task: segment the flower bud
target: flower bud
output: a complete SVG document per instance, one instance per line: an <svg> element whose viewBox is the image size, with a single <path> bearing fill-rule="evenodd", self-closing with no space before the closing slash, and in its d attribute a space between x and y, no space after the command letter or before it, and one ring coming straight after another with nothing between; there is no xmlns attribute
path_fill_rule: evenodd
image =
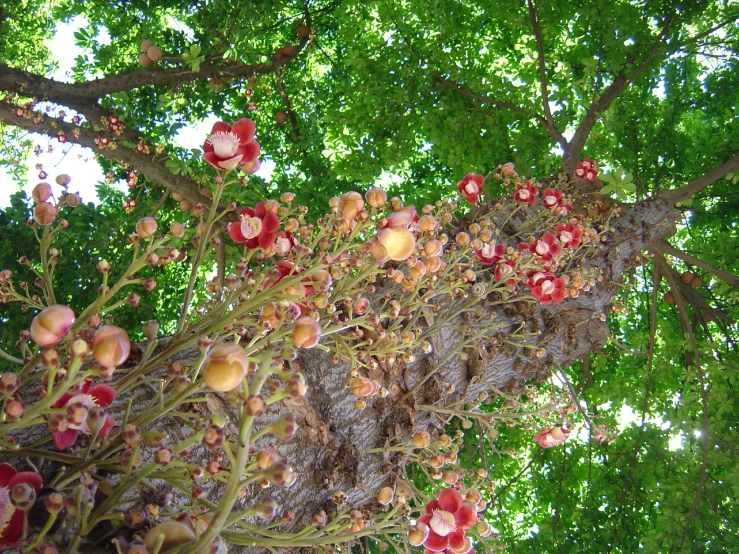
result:
<svg viewBox="0 0 739 554"><path fill-rule="evenodd" d="M12 421L20 419L24 415L26 407L23 401L17 398L12 398L6 402L4 409L4 413L8 419Z"/></svg>
<svg viewBox="0 0 739 554"><path fill-rule="evenodd" d="M183 224L178 222L173 222L170 226L170 234L177 238L182 238L185 233L185 228Z"/></svg>
<svg viewBox="0 0 739 554"><path fill-rule="evenodd" d="M281 459L280 455L276 449L273 445L268 445L263 447L262 447L257 451L256 456L257 465L262 469L266 469L270 467L275 463Z"/></svg>
<svg viewBox="0 0 739 554"><path fill-rule="evenodd" d="M402 261L408 258L413 252L415 248L415 238L411 232L404 228L400 227L395 227L391 228L385 228L380 230L377 235L377 240L385 249L388 258L395 261Z"/></svg>
<svg viewBox="0 0 739 554"><path fill-rule="evenodd" d="M371 207L378 208L384 206L387 201L387 193L380 188L372 187L365 192L365 198L367 202Z"/></svg>
<svg viewBox="0 0 739 554"><path fill-rule="evenodd" d="M116 326L108 325L100 328L96 331L93 337L93 357L103 368L113 368L118 366L125 362L129 355L130 351L130 342L126 331Z"/></svg>
<svg viewBox="0 0 739 554"><path fill-rule="evenodd" d="M267 469L264 472L265 477L272 485L280 487L288 487L294 483L296 479L296 474L293 468L284 462L282 461L278 461Z"/></svg>
<svg viewBox="0 0 739 554"><path fill-rule="evenodd" d="M353 220L364 209L364 201L361 195L357 192L353 191L349 191L342 195L338 202L338 215L346 220Z"/></svg>
<svg viewBox="0 0 739 554"><path fill-rule="evenodd" d="M57 211L55 206L47 202L41 202L34 207L34 221L40 225L48 226L55 221L57 216Z"/></svg>
<svg viewBox="0 0 739 554"><path fill-rule="evenodd" d="M158 225L155 219L149 216L142 218L137 222L135 229L140 238L145 239L150 237L154 235L157 231Z"/></svg>
<svg viewBox="0 0 739 554"><path fill-rule="evenodd" d="M280 197L280 201L287 204L291 203L294 200L295 196L293 193L289 192L284 192Z"/></svg>
<svg viewBox="0 0 739 554"><path fill-rule="evenodd" d="M9 494L11 502L16 508L23 511L27 511L31 509L36 499L36 492L33 486L25 482L21 482L12 487Z"/></svg>
<svg viewBox="0 0 739 554"><path fill-rule="evenodd" d="M359 397L367 397L377 392L377 389L373 385L372 381L365 377L355 377L351 382L350 387L353 394Z"/></svg>
<svg viewBox="0 0 739 554"><path fill-rule="evenodd" d="M223 392L235 389L240 384L247 373L249 362L245 351L242 346L234 343L221 343L212 347L206 357L203 366L203 379L210 388L217 392Z"/></svg>
<svg viewBox="0 0 739 554"><path fill-rule="evenodd" d="M152 341L155 340L160 326L157 321L153 320L148 320L143 326L143 331L148 340Z"/></svg>
<svg viewBox="0 0 739 554"><path fill-rule="evenodd" d="M390 487L383 487L378 494L378 501L381 505L385 506L389 504L393 500L394 496L394 490Z"/></svg>
<svg viewBox="0 0 739 554"><path fill-rule="evenodd" d="M74 312L66 306L60 305L51 305L39 313L33 320L30 329L31 337L38 346L45 348L55 345L62 341L73 324L75 317Z"/></svg>
<svg viewBox="0 0 739 554"><path fill-rule="evenodd" d="M343 505L347 500L348 496L347 495L344 491L338 490L340 491L335 491L332 495L332 500L335 504L339 505Z"/></svg>
<svg viewBox="0 0 739 554"><path fill-rule="evenodd" d="M52 195L52 190L50 184L46 182L40 182L33 188L32 193L32 197L35 202L38 203L46 202Z"/></svg>
<svg viewBox="0 0 739 554"><path fill-rule="evenodd" d="M415 447L420 448L424 448L428 446L431 442L431 437L429 433L425 431L419 431L413 435L412 440Z"/></svg>
<svg viewBox="0 0 739 554"><path fill-rule="evenodd" d="M50 514L57 514L63 510L64 506L64 496L55 491L44 497L44 506Z"/></svg>
<svg viewBox="0 0 739 554"><path fill-rule="evenodd" d="M136 469L141 466L143 462L143 458L142 454L138 451L128 450L127 448L122 454L120 458L120 462L123 467Z"/></svg>
<svg viewBox="0 0 739 554"><path fill-rule="evenodd" d="M65 196L65 200L68 206L74 208L78 206L81 202L80 196L78 194L74 193L70 193Z"/></svg>
<svg viewBox="0 0 739 554"><path fill-rule="evenodd" d="M302 317L296 320L292 338L293 345L297 348L312 348L317 344L321 336L322 329L319 323L309 317Z"/></svg>
<svg viewBox="0 0 739 554"><path fill-rule="evenodd" d="M164 539L161 545L160 552L165 552L187 544L194 543L196 539L194 531L184 523L179 521L169 520L157 525L148 531L144 538L144 543L149 550L153 550L158 541L159 536L163 535Z"/></svg>
<svg viewBox="0 0 739 554"><path fill-rule="evenodd" d="M76 358L80 358L86 356L89 350L89 347L86 341L81 339L77 339L73 341L70 347L71 355Z"/></svg>
<svg viewBox="0 0 739 554"><path fill-rule="evenodd" d="M203 438L203 442L206 446L212 450L216 450L218 448L222 446L225 440L225 431L221 428L215 426L211 426L206 429Z"/></svg>
<svg viewBox="0 0 739 554"><path fill-rule="evenodd" d="M136 446L140 444L141 438L141 430L138 426L131 424L127 424L121 432L121 439L127 444L131 446Z"/></svg>
<svg viewBox="0 0 739 554"><path fill-rule="evenodd" d="M21 384L20 378L14 373L4 373L0 378L0 394L10 396L15 393Z"/></svg>
<svg viewBox="0 0 739 554"><path fill-rule="evenodd" d="M279 438L286 439L291 439L295 434L298 428L295 417L291 415L285 415L269 425L269 428L272 433Z"/></svg>

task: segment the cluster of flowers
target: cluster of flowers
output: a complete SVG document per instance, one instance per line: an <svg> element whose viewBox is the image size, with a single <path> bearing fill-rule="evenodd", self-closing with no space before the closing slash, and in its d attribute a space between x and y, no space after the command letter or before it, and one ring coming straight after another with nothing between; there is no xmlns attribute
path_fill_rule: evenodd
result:
<svg viewBox="0 0 739 554"><path fill-rule="evenodd" d="M592 183L596 180L598 172L598 168L595 162L587 158L585 158L579 162L575 169L574 173L575 177L582 179L588 182Z"/></svg>

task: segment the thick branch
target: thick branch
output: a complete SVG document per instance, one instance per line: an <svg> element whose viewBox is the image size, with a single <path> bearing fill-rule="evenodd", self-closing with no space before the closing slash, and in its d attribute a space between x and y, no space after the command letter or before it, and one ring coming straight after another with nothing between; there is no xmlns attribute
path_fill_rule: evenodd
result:
<svg viewBox="0 0 739 554"><path fill-rule="evenodd" d="M598 99L590 107L587 113L579 124L573 137L565 149L565 154L563 158L561 169L566 174L571 174L574 170L586 141L599 117L617 97L621 95L628 87L649 65L659 52L659 48L665 38L672 18L668 16L661 32L653 44L651 50L636 70L627 78L626 71L628 64L623 67L614 80Z"/></svg>
<svg viewBox="0 0 739 554"><path fill-rule="evenodd" d="M529 14L536 40L537 45L539 70L541 86L542 101L546 124L547 128L564 149L566 141L556 128L549 105L543 43L539 19L538 11L532 0L527 0L529 10Z"/></svg>
<svg viewBox="0 0 739 554"><path fill-rule="evenodd" d="M293 58L285 58L261 64L217 65L202 64L199 71L193 72L186 67L166 68L133 71L108 76L98 79L77 83L64 83L0 64L0 89L26 96L34 96L65 105L69 102L91 101L115 93L152 85L163 85L170 86L197 80L212 78L227 79L248 77L271 73L289 62ZM295 47L299 53L305 46L309 39L304 39Z"/></svg>
<svg viewBox="0 0 739 554"><path fill-rule="evenodd" d="M137 152L111 141L115 148L109 147L103 148L96 143L95 138L99 135L94 130L69 123L36 112L32 112L34 119L17 115L16 107L0 102L0 121L26 130L30 132L40 133L54 138L58 137L60 131L66 134L69 141L89 148L96 152L125 166L135 168L157 182L163 185L169 190L180 194L194 204L198 203L209 204L209 199L199 194L197 183L186 176L174 175L161 163L142 153ZM41 118L38 124L33 121L37 118Z"/></svg>
<svg viewBox="0 0 739 554"><path fill-rule="evenodd" d="M728 173L739 169L739 154L736 155L720 166L716 167L682 187L675 190L665 190L660 193L660 196L671 202L675 203L686 200L707 186L713 183Z"/></svg>
<svg viewBox="0 0 739 554"><path fill-rule="evenodd" d="M733 287L739 288L739 277L738 277L714 267L702 260L673 247L670 243L663 239L658 239L654 244L656 250L663 254L667 254L681 259L686 262L712 273Z"/></svg>

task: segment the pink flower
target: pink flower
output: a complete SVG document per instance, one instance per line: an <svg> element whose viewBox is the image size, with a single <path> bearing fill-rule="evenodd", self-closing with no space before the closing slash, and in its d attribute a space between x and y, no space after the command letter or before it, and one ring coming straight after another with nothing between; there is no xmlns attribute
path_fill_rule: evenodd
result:
<svg viewBox="0 0 739 554"><path fill-rule="evenodd" d="M561 248L554 234L550 232L545 232L541 239L537 240L531 245L529 247L530 251L534 253L543 260L548 262L561 253Z"/></svg>
<svg viewBox="0 0 739 554"><path fill-rule="evenodd" d="M485 242L480 250L473 250L478 259L482 264L487 266L492 265L501 260L505 253L505 247L501 244L492 245Z"/></svg>
<svg viewBox="0 0 739 554"><path fill-rule="evenodd" d="M465 530L474 526L477 521L477 510L474 504L464 501L460 492L452 488L448 488L441 491L436 499L429 502L426 507L426 513L420 516L417 521L426 524L429 528L429 533L423 543L424 547L433 552L441 552L448 548L459 554L467 554L472 548L471 542L465 535Z"/></svg>
<svg viewBox="0 0 739 554"><path fill-rule="evenodd" d="M482 193L482 185L484 184L485 180L484 176L474 173L468 173L457 185L459 192L471 203L478 203L480 194Z"/></svg>
<svg viewBox="0 0 739 554"><path fill-rule="evenodd" d="M297 244L293 234L289 232L285 231L279 231L277 235L276 244L276 253L281 256L287 256Z"/></svg>
<svg viewBox="0 0 739 554"><path fill-rule="evenodd" d="M266 250L274 243L280 223L278 216L274 211L266 210L266 201L260 201L254 208L248 207L242 208L238 213L239 217L239 221L231 223L228 230L230 236L236 243L244 243L249 249L255 249L259 247Z"/></svg>
<svg viewBox="0 0 739 554"><path fill-rule="evenodd" d="M569 429L558 427L546 427L533 438L534 441L538 442L541 447L546 448L550 448L564 443L570 431Z"/></svg>
<svg viewBox="0 0 739 554"><path fill-rule="evenodd" d="M550 271L538 271L529 273L526 285L531 291L532 296L540 300L541 305L549 305L553 299L556 303L560 303L567 297L564 281L560 278L556 278Z"/></svg>
<svg viewBox="0 0 739 554"><path fill-rule="evenodd" d="M598 169L596 164L592 160L585 158L578 164L574 172L575 177L583 179L589 182L594 182L597 177Z"/></svg>
<svg viewBox="0 0 739 554"><path fill-rule="evenodd" d="M258 158L260 151L260 145L253 140L255 133L255 127L253 121L247 118L242 118L235 122L233 126L221 121L214 124L210 136L203 145L204 156L205 160L217 169L234 169L240 165L249 164Z"/></svg>
<svg viewBox="0 0 739 554"><path fill-rule="evenodd" d="M17 485L24 483L30 484L38 495L43 483L42 477L35 472L27 471L18 473L14 467L7 463L1 463L0 468L0 551L4 550L7 546L14 547L18 546L23 530L24 512L13 505L10 500L11 490Z"/></svg>
<svg viewBox="0 0 739 554"><path fill-rule="evenodd" d="M115 389L109 385L105 384L92 385L92 380L88 379L83 382L80 394L66 393L54 404L53 408L61 408L76 404L80 404L89 410L95 407L106 408L111 405L116 395ZM74 445L80 432L87 435L91 435L91 430L86 420L77 425L69 421L68 427L64 432L52 433L53 441L59 450L63 450ZM98 433L99 437L106 437L114 426L115 422L111 416L106 414L106 419Z"/></svg>
<svg viewBox="0 0 739 554"><path fill-rule="evenodd" d="M581 228L577 226L573 221L565 225L563 224L557 224L555 227L555 233L560 243L563 247L569 247L574 248L578 247L581 243L583 232Z"/></svg>
<svg viewBox="0 0 739 554"><path fill-rule="evenodd" d="M555 190L551 188L546 188L543 192L543 196L542 200L546 208L553 210L558 207L563 208L567 207L567 202L562 191Z"/></svg>
<svg viewBox="0 0 739 554"><path fill-rule="evenodd" d="M513 261L505 260L497 264L494 274L495 280L498 281L505 280L506 285L514 285L518 282L519 278L522 274L522 272L515 272L514 269L515 265Z"/></svg>
<svg viewBox="0 0 739 554"><path fill-rule="evenodd" d="M534 187L531 181L526 180L528 181L524 181L524 185L518 185L515 192L513 194L514 199L522 203L526 203L529 205L533 205L535 202L535 198L539 193L538 188Z"/></svg>

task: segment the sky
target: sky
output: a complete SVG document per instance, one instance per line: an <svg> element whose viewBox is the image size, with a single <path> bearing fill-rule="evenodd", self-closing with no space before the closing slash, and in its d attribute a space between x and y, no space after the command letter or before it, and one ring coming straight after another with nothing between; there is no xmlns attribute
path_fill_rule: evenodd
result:
<svg viewBox="0 0 739 554"><path fill-rule="evenodd" d="M49 175L46 179L58 193L62 190L54 182L55 177L60 174L68 174L72 180L69 186L69 191L79 193L83 202L99 202L95 189L96 184L104 180L104 174L90 149L68 143L61 144L55 139L33 133L29 135L34 145L40 145L42 154L38 155L31 151L24 162L27 168L26 178L23 188L30 194L31 189L40 181L37 164L43 164L43 170ZM73 33L87 23L83 17L76 17L68 23L57 24L55 35L45 43L58 63L58 70L49 76L57 80L71 82L70 74L76 57L84 52L75 44ZM213 125L218 119L213 115L196 124L181 129L174 141L175 145L189 149L199 149ZM19 185L4 169L0 167L0 207L8 207L10 195L19 190ZM258 175L268 180L274 167L268 160L264 160ZM127 190L127 185L123 180L112 185L121 190ZM108 32L103 30L97 38L104 42Z"/></svg>

